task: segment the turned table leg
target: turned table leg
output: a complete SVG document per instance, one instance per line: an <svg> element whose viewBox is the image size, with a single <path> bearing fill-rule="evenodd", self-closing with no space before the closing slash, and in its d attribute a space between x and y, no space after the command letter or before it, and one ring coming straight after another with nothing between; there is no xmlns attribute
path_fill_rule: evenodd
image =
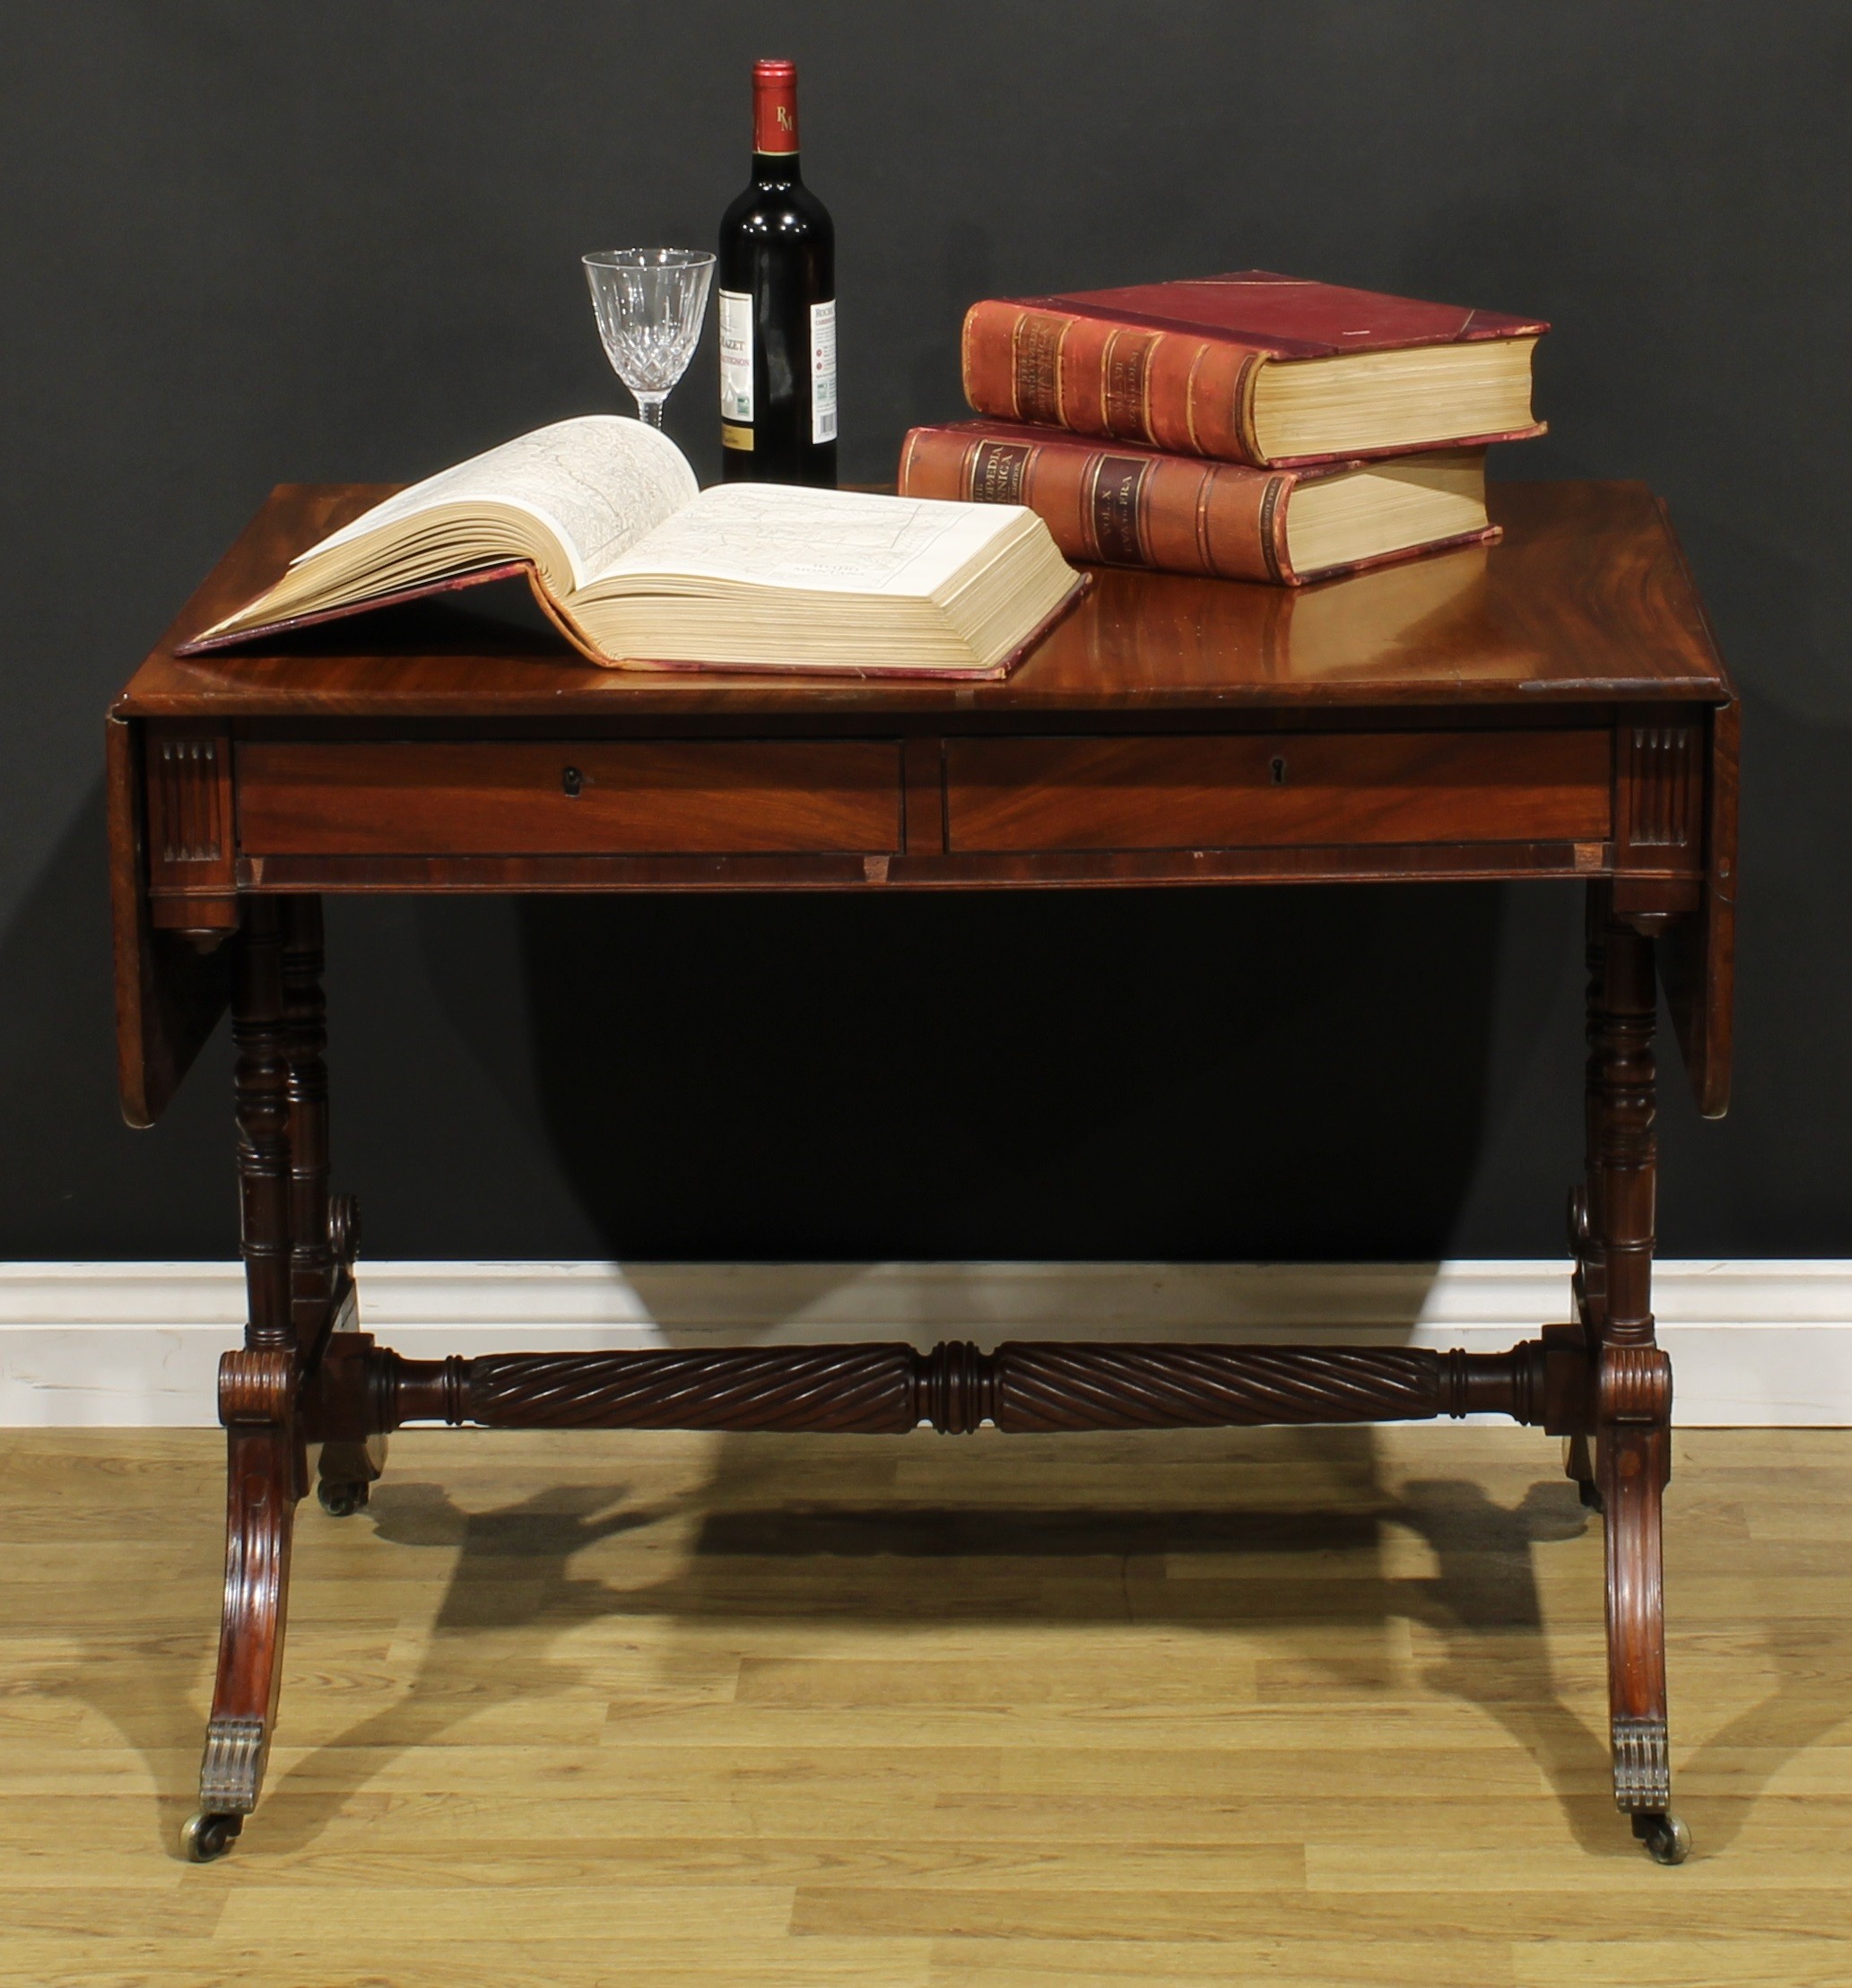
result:
<svg viewBox="0 0 1852 1988"><path fill-rule="evenodd" d="M247 1349L224 1355L220 1374L220 1411L228 1433L227 1547L219 1659L200 1780L199 1810L185 1827L184 1846L193 1861L206 1861L226 1852L256 1803L275 1718L280 1685L294 1506L307 1488L296 1405L294 1356L284 1350Z"/></svg>
<svg viewBox="0 0 1852 1988"><path fill-rule="evenodd" d="M290 1160L291 1297L294 1341L306 1366L312 1367L323 1357L327 1333L357 1328L356 1308L350 1304L336 1309L338 1273L352 1263L358 1246L358 1211L352 1197L329 1194L328 1083L326 1063L325 942L320 899L306 893L281 899L282 968L287 1046ZM347 1516L364 1506L384 1467L387 1439L378 1433L359 1440L332 1436L320 1444L317 1490L322 1507L333 1516Z"/></svg>
<svg viewBox="0 0 1852 1988"><path fill-rule="evenodd" d="M1600 1034L1607 896L1597 888L1587 892L1586 952L1587 975L1583 1182L1569 1195L1569 1245L1574 1263L1573 1297L1592 1372L1598 1367L1604 1287L1602 1251L1602 1075L1605 1066ZM1602 1501L1590 1434L1579 1429L1564 1439L1564 1471L1576 1484L1583 1506L1600 1512Z"/></svg>
<svg viewBox="0 0 1852 1988"><path fill-rule="evenodd" d="M1596 1360L1594 1480L1604 1519L1611 1737L1615 1800L1655 1858L1682 1862L1690 1836L1671 1810L1661 1546L1661 1497L1670 1471L1671 1367L1655 1342L1650 1285L1656 1214L1655 1067L1653 1051L1656 996L1653 941L1609 912L1598 886L1591 947L1588 1095L1590 1139L1585 1250L1578 1263L1578 1291Z"/></svg>
<svg viewBox="0 0 1852 1988"><path fill-rule="evenodd" d="M200 1811L186 1827L186 1849L197 1861L222 1854L256 1804L274 1718L284 1631L289 1561L295 1504L306 1490L307 1458L299 1404L300 1356L292 1305L291 1076L281 922L274 901L251 898L235 941L232 1004L241 1230L248 1296L246 1347L222 1358L220 1376L220 1414L228 1434L228 1493L225 1579L218 1666L201 1775Z"/></svg>

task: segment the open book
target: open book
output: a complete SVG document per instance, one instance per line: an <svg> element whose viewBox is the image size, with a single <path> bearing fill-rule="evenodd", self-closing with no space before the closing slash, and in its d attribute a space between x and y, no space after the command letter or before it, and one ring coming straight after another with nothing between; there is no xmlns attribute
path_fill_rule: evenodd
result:
<svg viewBox="0 0 1852 1988"><path fill-rule="evenodd" d="M665 436L629 417L590 416L551 424L404 489L298 556L273 587L185 646L191 654L392 602L526 570L543 605L570 640L595 662L622 668L708 668L1000 677L1085 585L1063 560L1045 525L1031 510L761 483L736 483L700 490L687 460Z"/></svg>

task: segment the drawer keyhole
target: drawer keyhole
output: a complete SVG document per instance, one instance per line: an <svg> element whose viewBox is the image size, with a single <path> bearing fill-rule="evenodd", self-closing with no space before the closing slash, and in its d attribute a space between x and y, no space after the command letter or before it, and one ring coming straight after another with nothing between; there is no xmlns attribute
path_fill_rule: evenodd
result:
<svg viewBox="0 0 1852 1988"><path fill-rule="evenodd" d="M569 797L579 796L583 784L581 771L574 766L568 766L562 770L561 784L563 794Z"/></svg>
<svg viewBox="0 0 1852 1988"><path fill-rule="evenodd" d="M1270 763L1271 783L1275 786L1284 785L1286 774L1286 762L1283 757L1274 757Z"/></svg>

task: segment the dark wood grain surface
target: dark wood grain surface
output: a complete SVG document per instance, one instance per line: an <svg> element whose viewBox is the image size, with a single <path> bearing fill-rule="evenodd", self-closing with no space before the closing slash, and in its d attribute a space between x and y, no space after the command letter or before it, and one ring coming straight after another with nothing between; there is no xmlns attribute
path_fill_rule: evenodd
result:
<svg viewBox="0 0 1852 1988"><path fill-rule="evenodd" d="M1495 488L1503 542L1301 590L1102 569L1083 606L1001 684L613 673L586 665L548 629L488 611L483 595L365 614L239 651L181 658L174 647L271 581L291 556L384 494L384 486L286 486L274 492L135 675L111 714L119 991L125 1107L138 1123L158 1116L224 1002L223 972L200 954L237 927L246 892L961 889L1491 877L1613 879L1616 908L1655 928L1678 1032L1704 1110L1727 1101L1735 894L1735 701L1662 505L1638 484L1559 483Z"/></svg>
<svg viewBox="0 0 1852 1988"><path fill-rule="evenodd" d="M383 855L638 853L782 853L894 852L900 844L900 755L895 743L856 740L720 740L633 742L590 740L554 745L519 741L247 742L239 751L239 846L243 854Z"/></svg>
<svg viewBox="0 0 1852 1988"><path fill-rule="evenodd" d="M1567 1468L1605 1518L1613 1793L1655 1856L1675 1862L1690 1840L1672 1812L1661 1569L1661 1493L1669 1463L1670 1363L1655 1344L1650 1289L1656 1190L1655 1026L1662 976L1701 1108L1727 1100L1735 870L1736 703L1661 506L1637 485L1560 484L1498 490L1505 541L1299 592L1117 570L1001 684L610 673L482 612L425 603L318 628L251 654L180 658L172 647L249 596L298 549L380 493L354 487L278 491L136 675L108 726L124 1108L147 1124L171 1093L226 994L211 965L229 934L248 1326L221 1373L229 1438L227 1569L221 1653L189 1852L222 1854L256 1804L276 1715L293 1505L306 1491L308 1445L325 1442L323 1502L343 1512L364 1501L386 1431L409 1418L527 1426L968 1431L1202 1426L1501 1411L1573 1438ZM1574 875L1588 883L1587 1157L1571 1214L1578 1319L1507 1355L1247 1347L887 1345L403 1360L354 1329L352 1204L329 1200L319 891L963 889Z"/></svg>
<svg viewBox="0 0 1852 1988"><path fill-rule="evenodd" d="M951 851L1106 850L1205 846L1356 846L1509 840L1601 840L1609 833L1613 787L1611 736L1604 728L1573 731L1346 733L1111 738L989 738L952 740L946 747L946 815Z"/></svg>
<svg viewBox="0 0 1852 1988"><path fill-rule="evenodd" d="M172 649L269 585L294 553L389 492L386 485L281 486L178 617L114 708L123 716L639 719L672 716L778 727L908 714L1040 717L1058 712L1309 710L1392 705L1512 705L1726 699L1732 694L1661 504L1641 484L1567 482L1496 485L1490 496L1504 542L1300 590L1101 569L1086 601L1004 681L983 684L622 673L594 668L544 636L517 634L453 607L409 608L352 620L253 649L179 659Z"/></svg>

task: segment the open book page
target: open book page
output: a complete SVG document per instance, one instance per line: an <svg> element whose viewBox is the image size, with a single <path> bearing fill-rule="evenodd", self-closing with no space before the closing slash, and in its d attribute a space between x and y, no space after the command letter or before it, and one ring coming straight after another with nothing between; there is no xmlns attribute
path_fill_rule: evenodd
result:
<svg viewBox="0 0 1852 1988"><path fill-rule="evenodd" d="M660 578L670 591L684 581L710 581L805 590L925 597L952 580L978 553L1011 533L1029 513L1015 506L980 506L784 485L743 483L709 488L627 551L622 551L590 576L590 592L622 592Z"/></svg>
<svg viewBox="0 0 1852 1988"><path fill-rule="evenodd" d="M404 523L439 507L499 504L530 512L548 525L571 560L575 588L697 496L699 484L684 456L667 438L637 420L618 416L587 416L557 422L511 440L414 484L357 518L292 561L297 566L387 526Z"/></svg>

